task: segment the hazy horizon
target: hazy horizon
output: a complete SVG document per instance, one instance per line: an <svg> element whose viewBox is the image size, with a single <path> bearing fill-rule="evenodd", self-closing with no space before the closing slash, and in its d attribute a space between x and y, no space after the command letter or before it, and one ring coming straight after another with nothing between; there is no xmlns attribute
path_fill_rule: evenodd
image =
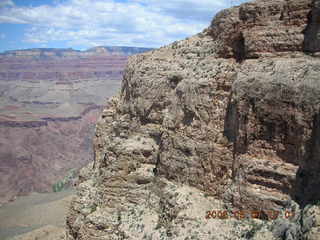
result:
<svg viewBox="0 0 320 240"><path fill-rule="evenodd" d="M19 49L42 48L73 48L77 50L83 50L98 46L113 46L146 47L156 48L187 37L200 32L209 25L212 18L219 11L232 5L237 5L248 0L174 0L167 2L152 0L47 0L40 1L33 0L0 0L0 52Z"/></svg>

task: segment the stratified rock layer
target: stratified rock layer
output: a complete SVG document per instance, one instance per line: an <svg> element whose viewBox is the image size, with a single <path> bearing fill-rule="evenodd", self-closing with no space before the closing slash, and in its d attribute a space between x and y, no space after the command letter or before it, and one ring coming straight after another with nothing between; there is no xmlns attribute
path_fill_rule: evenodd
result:
<svg viewBox="0 0 320 240"><path fill-rule="evenodd" d="M52 184L62 180L73 169L78 169L92 161L92 140L95 124L106 98L112 96L118 91L123 70L127 61L127 55L148 50L144 48L118 47L99 47L82 52L69 49L34 49L10 51L0 54L0 203L6 202L18 195L24 195L34 191L41 192L52 191Z"/></svg>
<svg viewBox="0 0 320 240"><path fill-rule="evenodd" d="M150 52L130 58L124 76L120 95L110 100L97 125L94 144L95 154L94 163L83 170L77 198L73 202L68 220L68 239L277 239L300 239L301 234L317 237L315 225L301 228L300 223L303 216L295 202L303 206L319 199L319 108L320 94L319 75L320 71L318 13L319 1L304 0L290 1L279 0L267 1L261 0L222 11L214 19L210 27L197 35ZM234 213L230 210L261 211L261 219L272 219L269 211L280 211L280 217L273 227L252 219L242 224L234 218ZM205 220L208 210L228 210L227 219Z"/></svg>

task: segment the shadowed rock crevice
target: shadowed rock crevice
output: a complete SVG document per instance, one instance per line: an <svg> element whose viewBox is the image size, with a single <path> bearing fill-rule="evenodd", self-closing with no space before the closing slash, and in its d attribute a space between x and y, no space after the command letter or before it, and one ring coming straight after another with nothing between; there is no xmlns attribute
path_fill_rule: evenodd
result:
<svg viewBox="0 0 320 240"><path fill-rule="evenodd" d="M310 139L306 145L306 152L303 163L300 167L297 173L296 180L296 189L295 196L297 201L303 206L308 204L313 203L320 199L320 191L319 193L320 185L320 164L319 160L320 152L320 114L315 114L313 121L313 125L312 134Z"/></svg>
<svg viewBox="0 0 320 240"><path fill-rule="evenodd" d="M183 80L183 76L179 73L171 73L168 77L169 85L170 83L171 88L173 88L173 89L177 87L178 83L182 81Z"/></svg>
<svg viewBox="0 0 320 240"><path fill-rule="evenodd" d="M312 10L309 12L308 17L308 24L305 30L304 31L304 35L303 50L306 52L310 53L319 52L320 50L320 1L318 0L314 0L312 6L313 4Z"/></svg>
<svg viewBox="0 0 320 240"><path fill-rule="evenodd" d="M233 54L237 62L241 63L246 58L245 41L244 37L242 33L240 33L238 37L235 40L233 50Z"/></svg>
<svg viewBox="0 0 320 240"><path fill-rule="evenodd" d="M160 173L161 157L161 152L163 151L163 147L162 138L163 132L159 133L161 134L158 134L155 136L154 137L155 140L157 145L158 145L158 151L156 155L156 161L155 168L153 168L153 172L155 176L158 176Z"/></svg>
<svg viewBox="0 0 320 240"><path fill-rule="evenodd" d="M239 128L239 124L238 121L239 119L237 110L237 106L235 103L231 103L229 99L229 102L227 106L225 119L224 122L224 136L226 136L230 142L236 142L237 137Z"/></svg>
<svg viewBox="0 0 320 240"><path fill-rule="evenodd" d="M196 118L196 116L194 112L189 110L190 109L184 109L184 113L182 123L185 125L190 126L195 118Z"/></svg>

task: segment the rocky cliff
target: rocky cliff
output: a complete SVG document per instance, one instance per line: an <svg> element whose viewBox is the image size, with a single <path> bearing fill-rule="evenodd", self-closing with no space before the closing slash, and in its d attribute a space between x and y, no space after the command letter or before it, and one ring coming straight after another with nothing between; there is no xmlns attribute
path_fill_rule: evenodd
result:
<svg viewBox="0 0 320 240"><path fill-rule="evenodd" d="M94 143L95 158L93 163L82 170L77 198L73 202L67 221L68 227L68 239L312 239L319 239L319 205L320 193L319 158L320 48L320 0L258 0L217 13L209 27L199 34L148 53L130 57L122 82L121 93L109 101L97 124Z"/></svg>

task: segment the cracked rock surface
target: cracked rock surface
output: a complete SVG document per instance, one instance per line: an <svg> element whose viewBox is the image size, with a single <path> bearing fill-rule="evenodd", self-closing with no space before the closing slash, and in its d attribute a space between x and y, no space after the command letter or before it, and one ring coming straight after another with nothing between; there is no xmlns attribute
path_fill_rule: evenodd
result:
<svg viewBox="0 0 320 240"><path fill-rule="evenodd" d="M121 93L108 101L96 127L96 136L94 141L95 161L82 171L77 196L70 208L67 233L69 240L82 239L255 239L320 239L318 228L318 206L320 181L319 146L320 61L319 56L319 1L303 0L259 0L226 10L217 14L209 27L199 34L150 52L130 57L122 82ZM247 214L244 219L233 216L236 210L247 212L258 211L262 214L259 219L254 219ZM206 219L208 212L214 210L228 214L212 219ZM270 215L270 211L276 211L280 214L275 221Z"/></svg>

